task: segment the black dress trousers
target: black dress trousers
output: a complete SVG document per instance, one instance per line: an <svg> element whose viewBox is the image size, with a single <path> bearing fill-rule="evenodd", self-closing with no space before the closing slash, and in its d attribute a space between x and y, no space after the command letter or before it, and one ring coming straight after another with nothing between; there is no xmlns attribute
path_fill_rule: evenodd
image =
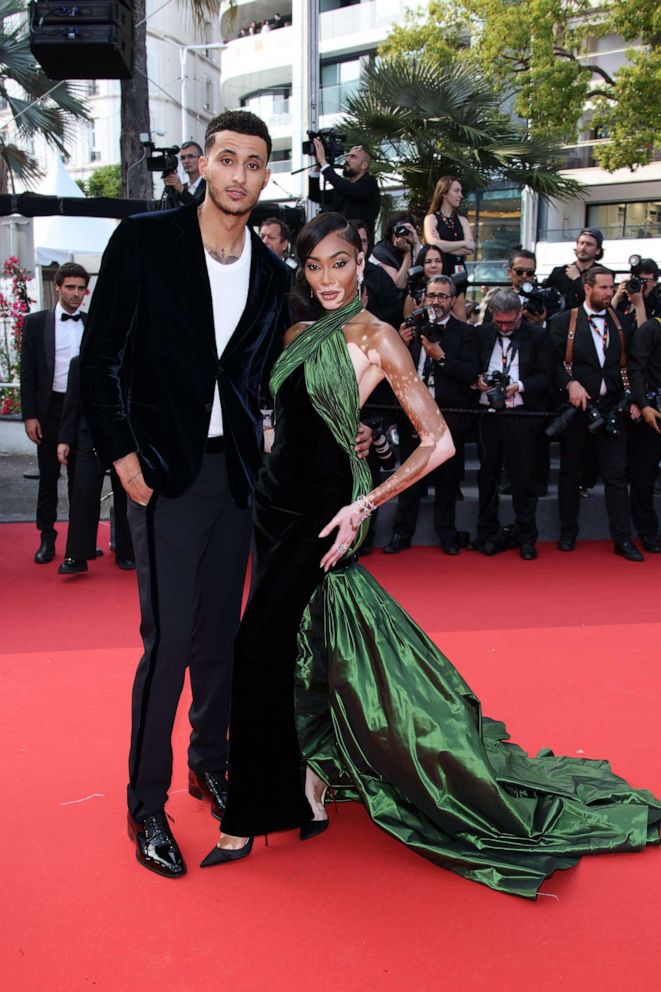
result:
<svg viewBox="0 0 661 992"><path fill-rule="evenodd" d="M189 766L198 772L224 770L226 765L233 645L239 622L243 585L251 534L251 513L236 506L230 493L224 453L205 454L199 476L180 497L169 498L155 494L146 508L130 500L128 512L134 546L141 606L141 633L145 650L136 673L132 701L133 720L129 767L128 805L131 816L139 821L163 808L172 773L172 730L187 666L189 670L193 697L189 715L192 728L188 755Z"/></svg>
<svg viewBox="0 0 661 992"><path fill-rule="evenodd" d="M457 539L455 517L457 497L464 471L464 437L466 421L463 414L445 413L444 417L452 435L456 451L455 455L420 481L399 494L393 530L410 540L415 532L420 502L428 484L434 486L434 525L437 536L442 543L451 543ZM400 457L403 462L418 445L419 441L408 419L402 416L399 420Z"/></svg>
<svg viewBox="0 0 661 992"><path fill-rule="evenodd" d="M641 537L657 537L659 533L659 520L654 505L654 488L661 458L661 436L645 423L630 424L628 449L629 457L629 473L632 521L636 531Z"/></svg>
<svg viewBox="0 0 661 992"><path fill-rule="evenodd" d="M58 438L65 394L52 392L47 416L42 424L42 439L37 448L39 474L36 520L37 529L41 531L53 531L57 518L58 484L60 476L61 465L57 457ZM75 469L75 448L69 454L67 472L68 495L70 506L73 498L73 480Z"/></svg>
<svg viewBox="0 0 661 992"><path fill-rule="evenodd" d="M100 501L105 473L94 450L89 445L77 447L72 499L70 503L66 556L78 560L94 560L96 556L97 534L100 515ZM111 468L111 482L113 493L115 524L115 553L117 558L131 561L134 557L132 541L127 519L127 496L115 472Z"/></svg>
<svg viewBox="0 0 661 992"><path fill-rule="evenodd" d="M479 507L478 516L478 540L482 542L494 539L499 531L499 485L503 465L510 481L515 522L514 539L517 544L536 544L538 533L536 523L537 499L535 485L536 458L539 433L542 425L541 418L519 416L514 409L495 412L485 412L478 420L477 431L480 466L478 474Z"/></svg>
<svg viewBox="0 0 661 992"><path fill-rule="evenodd" d="M558 489L561 537L576 538L579 528L579 489L584 473L588 446L593 444L600 472L604 482L606 507L612 539L616 542L630 539L631 527L627 478L627 425L621 422L621 432L615 437L607 436L602 428L591 435L588 429L587 414L579 410L560 437L560 465ZM612 403L600 401L596 404L603 414Z"/></svg>

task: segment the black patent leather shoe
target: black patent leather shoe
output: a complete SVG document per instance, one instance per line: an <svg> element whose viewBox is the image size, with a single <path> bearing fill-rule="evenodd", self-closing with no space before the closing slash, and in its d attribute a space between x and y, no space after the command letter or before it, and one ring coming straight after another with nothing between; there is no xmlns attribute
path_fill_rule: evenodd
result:
<svg viewBox="0 0 661 992"><path fill-rule="evenodd" d="M55 543L57 535L57 531L42 531L41 536L41 543L37 551L34 556L34 562L38 564L50 563L53 560L55 551Z"/></svg>
<svg viewBox="0 0 661 992"><path fill-rule="evenodd" d="M641 542L645 551L654 554L661 553L661 541L658 537L652 535L652 536L641 536Z"/></svg>
<svg viewBox="0 0 661 992"><path fill-rule="evenodd" d="M458 555L460 551L459 544L455 541L449 541L445 542L441 542L441 549L443 553L449 556L454 556Z"/></svg>
<svg viewBox="0 0 661 992"><path fill-rule="evenodd" d="M200 864L201 869L202 868L233 862L246 858L251 853L253 846L254 838L250 837L244 846L238 849L221 848L216 845L203 860Z"/></svg>
<svg viewBox="0 0 661 992"><path fill-rule="evenodd" d="M569 552L574 551L575 547L576 539L573 537L561 537L557 544L558 550L565 552Z"/></svg>
<svg viewBox="0 0 661 992"><path fill-rule="evenodd" d="M519 553L522 560L528 561L537 559L538 555L537 550L534 545L528 544L521 545Z"/></svg>
<svg viewBox="0 0 661 992"><path fill-rule="evenodd" d="M136 570L136 564L134 560L130 559L124 559L115 557L115 565L122 570Z"/></svg>
<svg viewBox="0 0 661 992"><path fill-rule="evenodd" d="M644 556L633 543L631 540L625 540L614 543L614 552L629 561L640 562L644 561Z"/></svg>
<svg viewBox="0 0 661 992"><path fill-rule="evenodd" d="M190 795L197 799L210 802L212 816L220 822L227 802L228 790L225 772L209 772L197 773L189 768L189 777L188 790Z"/></svg>
<svg viewBox="0 0 661 992"><path fill-rule="evenodd" d="M165 811L149 816L139 823L128 817L128 836L136 845L136 860L146 868L164 877L175 878L183 876L187 870L180 851L169 827Z"/></svg>
<svg viewBox="0 0 661 992"><path fill-rule="evenodd" d="M70 575L87 572L88 570L88 566L87 561L66 557L62 563L58 568L57 572L61 575Z"/></svg>
<svg viewBox="0 0 661 992"><path fill-rule="evenodd" d="M300 828L299 837L301 841L306 841L315 837L326 831L329 825L329 820L327 819L315 820L311 820L304 823Z"/></svg>
<svg viewBox="0 0 661 992"><path fill-rule="evenodd" d="M404 550L409 549L411 545L410 539L398 533L394 533L389 543L383 547L383 554L397 554Z"/></svg>

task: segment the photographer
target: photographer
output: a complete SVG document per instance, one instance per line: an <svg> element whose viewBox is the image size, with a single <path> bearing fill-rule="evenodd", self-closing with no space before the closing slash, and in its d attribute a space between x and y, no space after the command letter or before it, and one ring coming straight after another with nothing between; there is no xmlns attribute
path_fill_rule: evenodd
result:
<svg viewBox="0 0 661 992"><path fill-rule="evenodd" d="M555 376L558 387L567 391L569 404L576 410L560 435L560 468L558 489L560 520L559 551L573 551L579 527L579 490L587 446L594 445L600 471L604 481L606 506L615 553L631 561L643 561L643 556L632 542L627 481L627 419L640 415L635 405L629 410L626 392L627 376L626 336L623 322L612 308L613 278L611 271L596 265L584 273L585 304L557 315L549 322L554 351Z"/></svg>
<svg viewBox="0 0 661 992"><path fill-rule="evenodd" d="M629 344L628 369L633 399L641 411L641 422L633 426L629 433L629 476L633 524L640 537L645 551L652 553L661 553L661 542L659 538L659 520L654 507L654 487L661 455L661 318L652 317L635 330Z"/></svg>
<svg viewBox="0 0 661 992"><path fill-rule="evenodd" d="M397 213L391 219L385 231L384 237L375 245L372 257L383 267L403 296L408 284L409 271L422 246L411 215L407 213Z"/></svg>
<svg viewBox="0 0 661 992"><path fill-rule="evenodd" d="M641 259L637 256L632 256L629 260L631 271L629 277L619 283L613 298L612 305L620 312L631 318L636 326L640 327L649 319L656 316L661 316L661 301L658 294L659 267L653 259Z"/></svg>
<svg viewBox="0 0 661 992"><path fill-rule="evenodd" d="M187 142L180 148L179 159L188 181L184 185L175 170L163 179L164 184L173 190L176 200L176 205L196 205L202 203L206 194L206 181L202 178L199 168L199 160L203 153L202 148L195 142Z"/></svg>
<svg viewBox="0 0 661 992"><path fill-rule="evenodd" d="M525 293L521 291L523 286L536 286L536 255L518 245L510 249L508 263L506 267L506 274L512 288L519 296L523 309L523 317L527 322L544 326L546 318L546 307L534 307L532 313L527 310L527 302L531 292ZM487 307L482 322L487 323L492 320L491 309Z"/></svg>
<svg viewBox="0 0 661 992"><path fill-rule="evenodd" d="M418 253L413 267L409 269L407 281L407 295L404 301L404 317L408 316L415 308L420 306L428 280L433 276L443 274L442 252L436 245L424 245Z"/></svg>
<svg viewBox="0 0 661 992"><path fill-rule="evenodd" d="M312 139L316 163L325 183L329 184L332 189L321 192L319 174L311 173L309 180L308 198L314 202L321 204L322 210L338 212L347 218L355 218L363 220L372 236L380 207L380 191L376 180L370 173L371 157L361 145L354 146L346 153L342 177L338 176L328 159L326 149L323 142L318 136Z"/></svg>
<svg viewBox="0 0 661 992"><path fill-rule="evenodd" d="M474 395L470 388L480 370L477 337L472 327L456 319L451 312L456 296L456 288L448 276L438 275L429 279L422 301L423 308L432 308L432 312L416 309L400 327L400 335L410 350L419 375L432 391L438 406L464 408L474 406ZM447 555L458 555L459 547L455 518L456 501L464 463L464 434L470 423L470 414L444 413L457 453L427 478L434 484L434 524L441 548ZM415 530L421 495L427 482L425 478L424 483L412 486L399 496L392 538L383 553L395 554L409 547ZM403 414L399 417L400 457L402 461L417 447L419 440L408 419Z"/></svg>
<svg viewBox="0 0 661 992"><path fill-rule="evenodd" d="M603 256L603 234L599 229L587 227L583 229L578 236L575 249L576 260L568 265L555 267L542 285L546 288L551 287L556 289L564 298L566 310L581 306L585 298L583 276L592 267L598 265Z"/></svg>
<svg viewBox="0 0 661 992"><path fill-rule="evenodd" d="M480 417L477 430L480 467L478 474L479 505L477 547L482 553L491 556L513 545L519 546L521 560L534 560L537 556L536 498L534 482L537 438L542 427L541 418L520 415L520 410L537 411L546 409L552 378L552 357L551 344L547 329L525 322L518 294L512 288L496 292L491 300L492 322L481 326L478 331L481 367L484 371L475 383L480 393L480 405L490 412ZM512 539L506 538L501 530L498 515L500 471L503 463L510 481L515 522Z"/></svg>
<svg viewBox="0 0 661 992"><path fill-rule="evenodd" d="M277 257L284 261L290 254L290 239L291 237L289 227L282 221L275 217L268 217L262 222L259 232L259 237L261 241L277 255Z"/></svg>

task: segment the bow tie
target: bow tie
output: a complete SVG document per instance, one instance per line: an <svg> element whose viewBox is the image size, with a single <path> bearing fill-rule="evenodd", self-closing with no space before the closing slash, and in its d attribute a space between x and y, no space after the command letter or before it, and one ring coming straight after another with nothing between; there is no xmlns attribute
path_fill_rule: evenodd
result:
<svg viewBox="0 0 661 992"><path fill-rule="evenodd" d="M72 320L77 322L82 319L82 314L80 313L73 314L63 313L61 317L62 321Z"/></svg>
<svg viewBox="0 0 661 992"><path fill-rule="evenodd" d="M592 312L588 314L589 317L593 317L606 318L607 316L607 312L605 311L601 311L599 312Z"/></svg>

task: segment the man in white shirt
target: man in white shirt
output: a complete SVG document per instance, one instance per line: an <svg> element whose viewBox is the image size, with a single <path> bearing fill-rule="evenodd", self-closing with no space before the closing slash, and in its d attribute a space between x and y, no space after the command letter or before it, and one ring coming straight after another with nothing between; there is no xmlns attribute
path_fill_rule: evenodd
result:
<svg viewBox="0 0 661 992"><path fill-rule="evenodd" d="M40 473L36 517L37 528L41 533L41 544L34 557L35 563L42 564L53 560L57 533L55 529L60 465L57 455L58 432L66 391L70 361L79 353L85 318L79 310L86 294L90 276L83 267L74 263L66 263L57 271L55 285L58 301L54 309L41 311L27 316L24 323L21 356L21 407L27 435L36 446ZM70 496L74 471L74 459L70 456L67 472Z"/></svg>
<svg viewBox="0 0 661 992"><path fill-rule="evenodd" d="M604 481L606 507L615 553L631 561L643 561L643 556L631 540L631 526L627 479L627 425L624 418L616 415L614 431L590 430L589 409L605 417L619 405L628 382L626 348L629 329L625 315L617 315L611 306L614 290L612 273L604 267L592 266L583 276L585 302L579 307L557 314L549 323L555 354L555 376L558 387L567 391L568 402L578 411L560 436L560 468L558 488L560 520L559 550L569 552L574 550L579 524L579 487L584 467L587 445L594 445L600 473ZM633 407L632 414L640 415Z"/></svg>
<svg viewBox="0 0 661 992"><path fill-rule="evenodd" d="M181 147L179 157L183 170L187 177L187 181L184 185L176 171L164 178L164 184L174 189L178 205L201 204L205 198L206 190L206 183L201 174L199 163L203 153L201 146L195 142L188 142Z"/></svg>
<svg viewBox="0 0 661 992"><path fill-rule="evenodd" d="M480 468L478 475L479 505L478 528L478 549L490 556L511 546L504 537L499 522L499 476L503 464L510 480L515 521L512 544L518 546L521 560L534 560L537 556L536 498L534 482L536 442L543 423L541 418L527 416L529 412L544 410L547 406L552 380L552 353L547 329L525 322L519 294L514 289L503 289L494 294L491 302L492 320L479 328L480 366L483 372L477 379L481 406L486 410L477 427Z"/></svg>

